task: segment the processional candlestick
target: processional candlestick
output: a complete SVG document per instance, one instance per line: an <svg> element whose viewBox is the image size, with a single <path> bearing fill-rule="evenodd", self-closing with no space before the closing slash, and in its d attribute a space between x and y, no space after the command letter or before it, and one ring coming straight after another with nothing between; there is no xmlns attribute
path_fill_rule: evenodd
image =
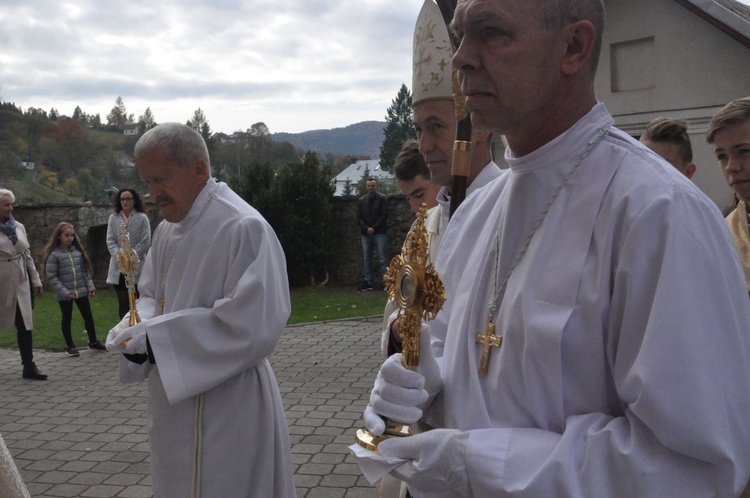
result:
<svg viewBox="0 0 750 498"><path fill-rule="evenodd" d="M127 289L128 289L130 314L129 317L129 327L141 322L136 306L136 299L135 278L138 273L140 265L140 259L136 251L131 247L129 235L125 221L123 219L120 242L120 247L118 251L118 264L121 272L124 276Z"/></svg>

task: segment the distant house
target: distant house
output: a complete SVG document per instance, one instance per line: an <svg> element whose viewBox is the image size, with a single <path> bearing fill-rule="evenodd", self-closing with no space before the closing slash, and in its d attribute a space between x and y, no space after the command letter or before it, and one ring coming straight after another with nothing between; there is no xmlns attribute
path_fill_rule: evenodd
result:
<svg viewBox="0 0 750 498"><path fill-rule="evenodd" d="M127 136L134 136L138 134L138 124L136 123L128 123L130 124L125 124L123 127L123 134Z"/></svg>
<svg viewBox="0 0 750 498"><path fill-rule="evenodd" d="M395 176L381 168L378 160L359 160L349 166L335 177L333 181L336 189L334 193L335 198L344 196L348 183L353 190L367 170L369 177L375 178L380 183L388 183L395 184ZM356 190L351 193L356 196Z"/></svg>
<svg viewBox="0 0 750 498"><path fill-rule="evenodd" d="M730 100L750 96L750 7L732 0L604 0L607 18L596 82L596 94L613 116L617 126L635 137L642 135L651 119L662 116L687 120L697 170L692 181L722 209L732 201L732 193L722 176L712 148L705 142L705 133L711 117Z"/></svg>
<svg viewBox="0 0 750 498"><path fill-rule="evenodd" d="M28 170L34 170L35 168L35 162L31 161L21 161L20 164L20 166Z"/></svg>
<svg viewBox="0 0 750 498"><path fill-rule="evenodd" d="M228 135L222 132L219 132L213 135L214 140L218 138L221 144L225 144L229 143L232 144L236 143L238 139L238 132L233 133L232 135Z"/></svg>

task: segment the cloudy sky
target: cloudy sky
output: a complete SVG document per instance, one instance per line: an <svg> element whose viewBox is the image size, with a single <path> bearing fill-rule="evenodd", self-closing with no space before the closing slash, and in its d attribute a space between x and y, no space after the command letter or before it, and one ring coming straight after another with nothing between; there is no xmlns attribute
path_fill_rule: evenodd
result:
<svg viewBox="0 0 750 498"><path fill-rule="evenodd" d="M422 0L132 0L119 2L96 0L1 0L0 15L0 99L23 107L55 108L62 114L71 115L78 104L86 114L100 114L103 121L119 96L136 119L150 106L157 122L187 121L200 106L214 131L230 133L262 120L272 132L294 132L343 126L366 120L383 120L387 109L402 83L411 84L411 39Z"/></svg>
<svg viewBox="0 0 750 498"><path fill-rule="evenodd" d="M86 114L100 114L103 121L119 95L136 119L150 106L157 122L187 121L200 106L214 131L232 132L245 129L262 120L272 132L293 132L339 127L366 120L381 120L402 83L410 87L411 47L414 24L423 0L127 0L0 0L0 99L23 107L55 108L62 114L71 115L78 104Z"/></svg>

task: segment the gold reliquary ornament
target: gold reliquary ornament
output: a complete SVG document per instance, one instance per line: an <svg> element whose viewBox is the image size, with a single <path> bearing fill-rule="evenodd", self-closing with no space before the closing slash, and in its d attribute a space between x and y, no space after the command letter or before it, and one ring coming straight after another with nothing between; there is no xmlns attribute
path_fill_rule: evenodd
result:
<svg viewBox="0 0 750 498"><path fill-rule="evenodd" d="M415 369L419 364L419 348L422 321L432 320L441 309L446 298L442 280L429 259L429 237L425 224L427 209L424 203L417 213L417 220L407 235L400 254L393 258L384 277L385 285L390 300L398 306L399 331L402 341L402 363L406 368ZM377 451L377 444L390 436L411 436L412 431L408 424L386 420L386 430L384 435L377 436L364 429L358 430L356 439L358 444L370 450Z"/></svg>
<svg viewBox="0 0 750 498"><path fill-rule="evenodd" d="M125 222L123 220L120 241L120 247L118 253L118 263L120 271L124 276L126 286L128 290L130 314L129 317L129 327L141 322L136 306L136 298L135 279L140 266L140 260L136 251L131 247L129 235Z"/></svg>

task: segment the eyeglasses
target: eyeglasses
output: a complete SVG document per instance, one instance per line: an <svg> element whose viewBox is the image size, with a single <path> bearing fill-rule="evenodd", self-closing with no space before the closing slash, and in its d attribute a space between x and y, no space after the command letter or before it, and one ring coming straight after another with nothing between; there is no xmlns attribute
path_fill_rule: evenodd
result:
<svg viewBox="0 0 750 498"><path fill-rule="evenodd" d="M132 197L126 197L124 198L120 198L121 202L129 201L133 201L135 199Z"/></svg>

